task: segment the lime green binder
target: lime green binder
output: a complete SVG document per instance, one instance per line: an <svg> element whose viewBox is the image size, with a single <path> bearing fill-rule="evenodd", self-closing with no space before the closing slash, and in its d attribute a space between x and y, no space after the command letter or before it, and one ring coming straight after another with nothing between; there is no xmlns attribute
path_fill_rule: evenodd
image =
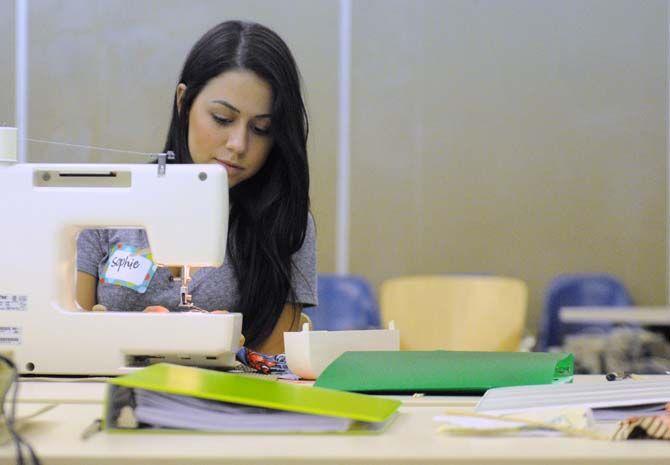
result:
<svg viewBox="0 0 670 465"><path fill-rule="evenodd" d="M369 351L365 352L346 352L330 364L316 380L315 386L345 391L369 393L467 393L480 394L491 388L500 387L571 382L574 371L574 358L572 354L561 353L425 351Z"/></svg>
<svg viewBox="0 0 670 465"><path fill-rule="evenodd" d="M394 400L288 383L206 369L161 363L137 371L108 381L110 388L107 399L104 418L109 422L109 412L112 407L111 394L114 388L121 387L151 391L263 408L292 412L350 419L355 421L351 428L361 431L368 429L365 424L375 424L370 430L378 431L391 420L401 403ZM113 425L106 424L104 428L113 429Z"/></svg>

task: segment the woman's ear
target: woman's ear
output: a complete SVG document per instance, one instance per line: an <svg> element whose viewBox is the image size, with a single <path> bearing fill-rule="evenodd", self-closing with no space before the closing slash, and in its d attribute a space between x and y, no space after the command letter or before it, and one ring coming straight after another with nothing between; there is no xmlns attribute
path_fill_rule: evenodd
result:
<svg viewBox="0 0 670 465"><path fill-rule="evenodd" d="M179 83L176 89L176 103L178 112L180 113L184 94L187 88L185 84L183 83Z"/></svg>

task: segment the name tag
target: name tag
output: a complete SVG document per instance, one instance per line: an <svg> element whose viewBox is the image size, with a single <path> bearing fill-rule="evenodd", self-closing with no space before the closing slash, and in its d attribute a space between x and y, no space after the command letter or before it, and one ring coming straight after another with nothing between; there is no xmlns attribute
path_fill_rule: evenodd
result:
<svg viewBox="0 0 670 465"><path fill-rule="evenodd" d="M118 243L110 251L110 255L99 282L126 287L134 290L140 293L144 293L147 289L156 271L157 266L153 261L151 253L146 249L138 249L135 247Z"/></svg>

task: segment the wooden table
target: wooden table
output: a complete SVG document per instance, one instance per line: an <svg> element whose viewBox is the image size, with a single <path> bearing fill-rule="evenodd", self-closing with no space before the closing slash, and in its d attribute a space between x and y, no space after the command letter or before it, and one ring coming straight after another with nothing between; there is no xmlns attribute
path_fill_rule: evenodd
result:
<svg viewBox="0 0 670 465"><path fill-rule="evenodd" d="M235 435L216 434L98 433L84 441L80 437L85 428L102 414L103 383L45 383L26 381L21 384L19 414L27 413L51 402L59 403L56 407L32 420L23 431L24 436L35 448L44 465L132 465L295 464L423 464L571 464L669 464L670 460L670 442L643 441L610 442L577 438L459 437L436 432L437 424L432 419L447 407L474 408L477 397L433 397L405 398L398 416L385 433L378 435L283 435L259 434ZM13 445L0 446L0 464L15 464ZM577 382L604 382L604 376L579 376ZM600 424L601 431L613 430L615 424Z"/></svg>

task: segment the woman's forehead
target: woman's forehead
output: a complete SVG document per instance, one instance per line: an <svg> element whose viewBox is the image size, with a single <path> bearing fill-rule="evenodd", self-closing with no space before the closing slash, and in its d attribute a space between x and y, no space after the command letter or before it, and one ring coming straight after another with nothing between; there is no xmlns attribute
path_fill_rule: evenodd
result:
<svg viewBox="0 0 670 465"><path fill-rule="evenodd" d="M272 89L269 83L251 71L245 70L229 70L210 80L203 89L200 96L209 104L225 107L234 112L253 117L264 116L270 116L272 107Z"/></svg>

